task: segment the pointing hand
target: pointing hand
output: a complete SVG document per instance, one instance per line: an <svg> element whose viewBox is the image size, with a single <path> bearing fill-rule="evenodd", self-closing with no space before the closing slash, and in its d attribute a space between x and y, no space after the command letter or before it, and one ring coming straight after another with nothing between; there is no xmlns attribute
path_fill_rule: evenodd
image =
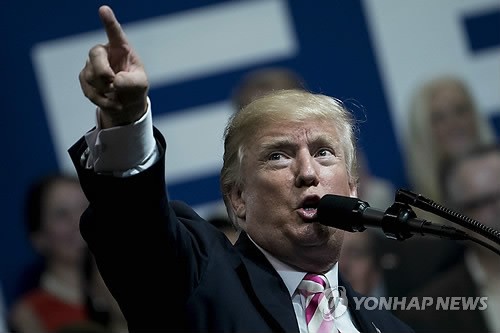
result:
<svg viewBox="0 0 500 333"><path fill-rule="evenodd" d="M102 110L101 115L101 124L103 128L129 124L139 119L147 110L148 79L143 65L130 44L120 24L117 20L111 8L107 6L100 6L99 14L107 35L108 43L104 45L96 45L89 52L89 57L79 76L81 88L85 96Z"/></svg>

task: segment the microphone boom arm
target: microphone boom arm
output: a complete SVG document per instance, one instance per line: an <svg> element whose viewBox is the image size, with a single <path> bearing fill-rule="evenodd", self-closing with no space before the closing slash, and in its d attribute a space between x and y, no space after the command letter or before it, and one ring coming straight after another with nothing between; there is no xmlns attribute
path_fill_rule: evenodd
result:
<svg viewBox="0 0 500 333"><path fill-rule="evenodd" d="M351 232L362 232L368 227L381 228L387 238L402 241L412 237L415 233L423 236L428 234L454 240L470 240L500 255L500 250L487 242L470 235L465 231L446 225L433 223L427 220L419 218L409 205L415 204L425 210L428 204L418 199L422 196L404 190L398 190L396 194L396 200L389 208L384 211L372 207L366 202L357 198L331 194L324 195L319 202L317 209L317 221L324 225ZM477 221L468 218L463 222L467 229L472 232L480 230L479 234L487 234L489 239L499 244L499 232L483 225ZM452 211L446 208L436 215L445 217ZM462 219L463 215L454 212L455 219ZM433 209L435 210L442 206L433 203Z"/></svg>
<svg viewBox="0 0 500 333"><path fill-rule="evenodd" d="M494 229L484 225L478 221L443 206L429 199L424 197L420 194L417 194L405 189L400 189L396 191L396 202L398 202L413 206L424 210L446 219L467 229L477 233L499 245L500 245L500 231Z"/></svg>
<svg viewBox="0 0 500 333"><path fill-rule="evenodd" d="M379 215L374 217L380 220L380 215L382 215L381 223L376 224L381 226L384 233L388 238L401 241L409 238L416 233L422 235L429 234L445 238L457 240L463 240L468 238L468 235L464 232L455 228L443 225L436 225L427 220L418 218L409 205L400 202L396 202L383 213L379 213L378 211L370 211L369 214ZM369 218L365 224L370 225ZM366 219L367 214L363 215Z"/></svg>
<svg viewBox="0 0 500 333"><path fill-rule="evenodd" d="M469 240L487 248L500 256L500 250L485 242L459 229L441 224L434 224L424 219L418 218L414 212L408 204L400 202L396 202L384 212L373 210L365 210L364 219L367 226L381 227L387 238L402 241L409 238L415 234L420 234L422 237L428 234L454 240ZM363 231L364 229L356 231Z"/></svg>

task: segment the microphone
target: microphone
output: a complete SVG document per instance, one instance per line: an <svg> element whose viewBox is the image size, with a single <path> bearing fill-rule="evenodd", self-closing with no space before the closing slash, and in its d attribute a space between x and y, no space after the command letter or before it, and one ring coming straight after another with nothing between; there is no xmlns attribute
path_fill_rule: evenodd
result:
<svg viewBox="0 0 500 333"><path fill-rule="evenodd" d="M351 232L362 232L368 227L381 228L388 238L399 240L404 240L416 234L424 235L428 234L446 238L459 240L468 239L468 235L464 232L458 229L452 227L439 224L434 224L424 219L418 218L408 204L396 202L385 211L373 208L365 201L355 198L330 194L326 194L320 200L317 209L318 220L321 224Z"/></svg>

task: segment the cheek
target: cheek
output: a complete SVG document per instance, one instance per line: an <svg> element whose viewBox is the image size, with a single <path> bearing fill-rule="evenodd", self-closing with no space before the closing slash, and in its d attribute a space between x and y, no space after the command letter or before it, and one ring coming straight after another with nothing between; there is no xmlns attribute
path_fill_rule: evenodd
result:
<svg viewBox="0 0 500 333"><path fill-rule="evenodd" d="M69 248L76 247L80 247L83 242L82 238L77 227L71 222L67 221L62 221L55 223L48 228L46 234L48 240L53 248L58 248L65 247Z"/></svg>
<svg viewBox="0 0 500 333"><path fill-rule="evenodd" d="M262 219L263 215L265 217L271 215L275 212L279 205L280 201L276 193L271 193L270 191L264 190L265 191L255 192L249 193L246 198L246 213L247 219L255 220L256 219Z"/></svg>
<svg viewBox="0 0 500 333"><path fill-rule="evenodd" d="M248 183L243 195L245 201L246 221L256 225L262 223L268 223L271 221L277 221L276 217L286 214L284 210L290 205L287 200L289 197L290 185L286 185L284 181L278 177L263 179L255 179L252 184Z"/></svg>
<svg viewBox="0 0 500 333"><path fill-rule="evenodd" d="M293 177L286 172L280 172L271 172L264 174L257 174L257 176L249 180L246 192L247 192L247 200L264 205L270 205L272 201L279 201L293 186Z"/></svg>
<svg viewBox="0 0 500 333"><path fill-rule="evenodd" d="M355 187L350 187L349 179L347 174L347 170L343 168L331 170L330 169L326 170L322 175L322 179L320 183L322 183L328 191L334 194L350 196L356 195L356 191Z"/></svg>
<svg viewBox="0 0 500 333"><path fill-rule="evenodd" d="M61 221L57 221L59 222L55 222L48 228L48 232L50 236L54 239L60 239L70 234L71 230L72 227L67 222Z"/></svg>

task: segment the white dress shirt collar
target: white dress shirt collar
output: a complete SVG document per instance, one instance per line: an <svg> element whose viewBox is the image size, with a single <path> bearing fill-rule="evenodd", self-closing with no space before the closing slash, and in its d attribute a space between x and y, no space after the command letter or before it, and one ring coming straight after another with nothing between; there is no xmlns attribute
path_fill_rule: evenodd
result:
<svg viewBox="0 0 500 333"><path fill-rule="evenodd" d="M294 294L298 286L304 277L308 272L304 271L300 271L293 267L281 261L276 258L253 241L253 240L248 234L248 237L254 244L265 256L274 268L278 273L284 282L289 292L290 296ZM338 285L338 261L329 271L324 274L328 281L330 288L335 289Z"/></svg>
<svg viewBox="0 0 500 333"><path fill-rule="evenodd" d="M281 277L287 288L289 292L290 296L293 296L297 288L304 277L308 272L300 271L293 267L279 260L272 255L268 252L255 244L262 252ZM335 289L338 285L338 261L329 271L324 274L328 281L330 288Z"/></svg>
<svg viewBox="0 0 500 333"><path fill-rule="evenodd" d="M249 235L249 238L255 245L265 256L281 277L289 292L297 319L300 333L304 333L308 331L304 313L305 303L305 299L300 293L296 292L298 286L304 277L308 272L298 270L279 260L255 243ZM335 326L338 332L345 333L345 332L354 333L359 332L353 323L351 316L347 307L347 304L339 303L335 310L335 314L340 314L335 320ZM338 288L338 261L329 271L324 274L330 284L330 288L334 290Z"/></svg>

